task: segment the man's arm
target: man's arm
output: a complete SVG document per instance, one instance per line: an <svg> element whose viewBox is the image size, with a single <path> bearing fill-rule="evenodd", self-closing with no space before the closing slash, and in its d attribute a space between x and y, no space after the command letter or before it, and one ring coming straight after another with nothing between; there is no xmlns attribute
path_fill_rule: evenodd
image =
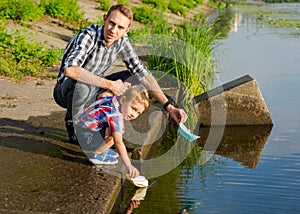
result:
<svg viewBox="0 0 300 214"><path fill-rule="evenodd" d="M107 89L111 91L113 94L117 95L121 95L127 90L130 85L129 83L123 83L122 80L111 81L104 78L98 76L83 68L79 66L70 66L64 70L64 74L65 76L81 82L101 88Z"/></svg>
<svg viewBox="0 0 300 214"><path fill-rule="evenodd" d="M167 104L169 105L165 106L171 117L177 124L183 123L187 120L187 116L184 110L182 109L176 108L172 103L168 104L168 99L163 92L155 79L151 74L146 74L141 80L141 82L149 91L153 95L155 99L163 105Z"/></svg>
<svg viewBox="0 0 300 214"><path fill-rule="evenodd" d="M150 71L147 69L139 58L134 49L129 41L127 36L123 36L123 47L121 51L120 50L120 55L127 67L132 73L136 75L140 82L148 89L150 93L152 93L155 99L163 105L167 103L168 99L162 91L160 87L155 79L152 75ZM175 120L177 124L186 122L187 116L184 110L182 109L177 108L170 104L166 106L166 110L169 112L171 117Z"/></svg>

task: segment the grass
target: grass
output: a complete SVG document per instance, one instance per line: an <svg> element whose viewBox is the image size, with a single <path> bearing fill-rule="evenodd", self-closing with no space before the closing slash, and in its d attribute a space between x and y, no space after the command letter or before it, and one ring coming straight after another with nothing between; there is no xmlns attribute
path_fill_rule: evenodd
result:
<svg viewBox="0 0 300 214"><path fill-rule="evenodd" d="M1 17L8 19L19 20L24 20L22 21L31 20L36 20L40 19L43 15L44 14L43 9L39 7L38 2L33 0L0 0L0 13Z"/></svg>
<svg viewBox="0 0 300 214"><path fill-rule="evenodd" d="M187 15L189 10L195 9L195 8L203 3L203 0L174 0L170 1L164 0L142 0L143 3L147 4L156 9L164 12L168 9L173 13L182 15L184 18Z"/></svg>
<svg viewBox="0 0 300 214"><path fill-rule="evenodd" d="M97 1L101 4L100 5L99 9L102 10L108 11L109 9L112 5L109 0L99 0Z"/></svg>
<svg viewBox="0 0 300 214"><path fill-rule="evenodd" d="M76 25L76 21L79 23L83 21L83 15L80 11L80 8L77 0L17 0L0 0L0 13L1 17L6 19L10 19L21 22L28 21L33 21L41 19L41 17L46 16L50 16L64 21Z"/></svg>
<svg viewBox="0 0 300 214"><path fill-rule="evenodd" d="M179 25L173 25L167 24L164 20L156 23L150 28L139 31L135 31L130 34L133 41L146 44L150 54L146 57L147 67L151 70L156 70L163 71L176 77L188 88L194 96L198 95L210 88L210 83L214 73L214 68L212 58L213 46L218 34L213 31L213 25L204 20L197 25L186 22Z"/></svg>
<svg viewBox="0 0 300 214"><path fill-rule="evenodd" d="M6 27L6 22L2 21L0 24L0 75L14 77L16 80L24 76L36 76L47 67L51 66L59 60L61 55L61 51L57 49L45 49L43 43L29 42L24 35L24 31L18 30L8 33Z"/></svg>
<svg viewBox="0 0 300 214"><path fill-rule="evenodd" d="M139 22L143 24L148 24L152 23L155 19L155 14L153 10L149 7L145 6L140 6L136 7L132 7L132 10L134 15L134 19Z"/></svg>
<svg viewBox="0 0 300 214"><path fill-rule="evenodd" d="M214 39L216 39L216 34L211 30L212 25L210 25L204 21L199 21L200 25L195 26L191 23L185 22L178 25L174 25L167 23L161 14L166 10L170 10L177 13L172 7L176 8L176 4L182 8L181 14L184 15L186 10L194 8L200 5L203 0L193 1L192 0L186 1L179 0L173 1L168 1L144 0L145 5L132 7L135 15L135 19L145 25L144 30L137 30L131 35L164 35L167 40L161 40L159 46L154 47L153 51L164 50L165 52L159 56L153 55L147 57L147 63L150 69L155 69L164 71L177 77L196 95L201 93L209 88L209 83L214 71L211 54ZM54 49L46 50L43 43L28 42L23 31L14 31L9 34L5 28L5 24L1 24L0 29L0 75L9 76L13 77L17 79L26 76L33 76L37 75L46 68L58 62L62 54L62 50ZM78 27L82 22L83 16L76 0L0 0L0 15L5 18L17 21L37 20L44 16L51 16L69 23L75 23ZM110 6L110 1L104 0L98 0L100 4L100 9L107 10ZM129 5L126 0L119 0L118 3L123 3ZM198 15L197 20L203 20L202 16ZM175 40L177 45L168 44ZM168 57L164 57L165 53Z"/></svg>
<svg viewBox="0 0 300 214"><path fill-rule="evenodd" d="M39 7L44 11L44 15L48 15L55 18L58 18L65 21L70 23L79 22L83 19L83 15L80 11L80 7L77 0L40 0L40 2Z"/></svg>
<svg viewBox="0 0 300 214"><path fill-rule="evenodd" d="M12 96L7 94L6 96L0 98L3 100L17 100L18 98L14 96Z"/></svg>
<svg viewBox="0 0 300 214"><path fill-rule="evenodd" d="M8 103L10 102L7 102L0 104L0 108L16 108L17 106L16 104ZM17 97L6 94L8 95L1 97L1 100L11 101L19 99Z"/></svg>

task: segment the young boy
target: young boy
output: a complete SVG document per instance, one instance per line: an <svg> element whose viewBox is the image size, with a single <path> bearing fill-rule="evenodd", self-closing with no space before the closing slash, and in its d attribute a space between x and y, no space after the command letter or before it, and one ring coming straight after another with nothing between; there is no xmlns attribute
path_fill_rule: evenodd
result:
<svg viewBox="0 0 300 214"><path fill-rule="evenodd" d="M109 90L102 93L97 97L97 101L88 107L80 117L78 123L79 129L75 129L80 133L76 133L78 137L79 142L84 142L88 144L101 143L94 151L90 153L89 158L90 161L95 164L115 164L118 162L117 157L120 156L128 171L129 176L133 178L139 175L139 171L132 165L127 153L126 148L123 142L122 135L124 131L124 120L132 120L138 117L149 105L149 99L148 94L144 87L140 85L131 86L122 96L115 96ZM109 148L114 144L118 152L118 154Z"/></svg>

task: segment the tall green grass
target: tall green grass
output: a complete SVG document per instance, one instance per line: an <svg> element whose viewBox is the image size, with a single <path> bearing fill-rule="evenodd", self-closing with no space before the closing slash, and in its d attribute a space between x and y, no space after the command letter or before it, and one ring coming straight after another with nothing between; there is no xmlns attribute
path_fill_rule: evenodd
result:
<svg viewBox="0 0 300 214"><path fill-rule="evenodd" d="M181 81L191 92L195 96L204 92L210 88L210 84L214 73L214 64L212 55L214 46L214 41L217 39L218 35L213 29L213 25L205 20L197 24L186 22L179 25L171 25L162 20L146 30L136 31L129 35L134 38L143 35L148 38L143 41L141 41L146 43L148 51L146 59L147 67L151 70L159 70L173 75Z"/></svg>

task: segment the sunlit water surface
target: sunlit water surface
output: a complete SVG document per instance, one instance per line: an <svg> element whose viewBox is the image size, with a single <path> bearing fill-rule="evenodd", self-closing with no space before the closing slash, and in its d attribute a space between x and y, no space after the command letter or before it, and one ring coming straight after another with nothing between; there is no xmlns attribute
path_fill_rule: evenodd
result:
<svg viewBox="0 0 300 214"><path fill-rule="evenodd" d="M147 190L145 200L140 201L140 205L132 211L136 213L181 213L185 211L189 213L261 213L265 214L286 213L300 213L300 94L300 36L294 35L294 30L266 27L262 28L256 21L256 16L243 14L242 10L237 10L234 30L221 43L218 47L218 59L220 63L216 77L216 85L222 84L247 74L253 77L257 82L268 107L274 123L273 127L268 130L238 130L230 132L227 142L228 147L216 154L206 163L202 164L197 160L184 163L166 175L150 180L153 185ZM263 7L275 10L297 11L300 20L300 4L288 4L286 5L268 5ZM126 207L131 200L125 197L122 207ZM245 133L246 137L239 137L241 133Z"/></svg>

